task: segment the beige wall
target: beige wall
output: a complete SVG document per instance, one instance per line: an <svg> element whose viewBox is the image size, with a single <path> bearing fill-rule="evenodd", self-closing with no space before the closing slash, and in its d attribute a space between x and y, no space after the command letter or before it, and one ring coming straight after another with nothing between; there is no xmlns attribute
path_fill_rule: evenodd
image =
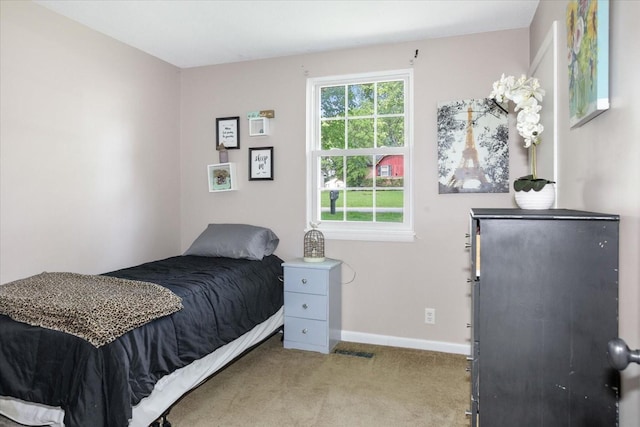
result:
<svg viewBox="0 0 640 427"><path fill-rule="evenodd" d="M568 89L565 16L567 1L542 1L531 26L531 52L536 52L553 21L558 20L560 40L559 119L559 182L561 189L558 202L561 207L620 214L619 319L619 335L634 349L640 347L640 193L638 187L640 183L640 87L640 57L637 53L637 42L640 38L638 19L640 15L640 1L612 0L610 4L610 109L581 127L570 131L568 123ZM623 372L621 415L621 427L636 427L640 418L640 365L633 364Z"/></svg>
<svg viewBox="0 0 640 427"><path fill-rule="evenodd" d="M364 340L420 347L444 348L453 351L468 351L470 304L467 285L469 254L464 248L469 208L474 207L503 207L512 205L512 194L439 195L437 180L436 115L438 102L488 96L493 82L506 70L517 73L528 70L528 29L469 36L365 48L182 70L182 133L181 137L182 185L182 245L185 249L209 222L248 222L272 227L281 238L277 254L285 259L302 256L302 240L305 228L305 91L307 77L408 68L416 50L420 53L414 64L415 108L415 228L418 239L412 243L392 243L331 240L327 242L327 256L344 260L343 280L348 281L355 274L355 280L343 287L343 339ZM215 117L241 115L241 149L230 151L230 161L237 162L241 188L238 192L207 193L206 165L217 161L215 146ZM250 182L247 178L247 147L274 146L275 178L273 182ZM261 109L275 109L271 136L248 138L246 113ZM512 176L521 176L526 170L525 151L515 142L511 152ZM437 325L424 325L424 310L427 306L437 308Z"/></svg>
<svg viewBox="0 0 640 427"><path fill-rule="evenodd" d="M95 273L176 254L185 249L208 222L247 222L272 227L282 239L277 254L286 259L301 255L305 220L305 78L377 70L408 68L417 48L420 52L415 64L415 243L391 243L328 241L327 255L344 260L343 280L356 279L343 287L345 338L462 351L468 344L468 252L463 248L469 207L512 207L512 194L437 195L436 102L487 96L492 82L502 73L525 73L552 20L560 20L560 35L564 34L564 1L542 1L530 30L516 30L184 70L180 70L31 3L1 1L0 48L0 284L48 269ZM640 347L639 292L640 226L639 111L638 55L631 55L640 36L635 20L640 14L640 1L611 1L611 109L578 130L569 130L566 120L560 120L560 206L621 214L620 279L620 333L634 349ZM215 146L215 117L241 115L241 150L230 151L230 159L238 164L240 191L212 194L207 192L206 165L217 161ZM640 368L634 364L624 372L621 426L636 427L640 409ZM247 147L275 146L275 179L272 183L247 181ZM270 137L248 138L245 113L263 108L276 110ZM511 177L519 176L527 170L524 150L512 129ZM567 117L566 74L560 73L560 118ZM437 325L424 325L424 307L437 308ZM561 71L566 68L566 58L560 53Z"/></svg>
<svg viewBox="0 0 640 427"><path fill-rule="evenodd" d="M47 271L72 271L84 273L98 273L178 253L179 247L179 69L105 36L30 2L1 1L0 62L0 283Z"/></svg>

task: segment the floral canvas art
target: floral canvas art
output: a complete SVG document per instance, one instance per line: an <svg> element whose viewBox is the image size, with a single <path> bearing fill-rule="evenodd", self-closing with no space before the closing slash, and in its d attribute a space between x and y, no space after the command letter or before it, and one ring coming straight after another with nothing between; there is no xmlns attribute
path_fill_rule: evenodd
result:
<svg viewBox="0 0 640 427"><path fill-rule="evenodd" d="M572 128L580 126L609 108L608 78L609 22L609 0L572 0L568 3L566 20L567 32L570 124Z"/></svg>

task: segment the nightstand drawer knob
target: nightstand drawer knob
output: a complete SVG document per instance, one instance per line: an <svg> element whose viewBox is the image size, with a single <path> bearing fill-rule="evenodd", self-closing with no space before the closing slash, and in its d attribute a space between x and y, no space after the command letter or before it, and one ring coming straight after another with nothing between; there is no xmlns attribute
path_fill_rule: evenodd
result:
<svg viewBox="0 0 640 427"><path fill-rule="evenodd" d="M308 330L307 328L304 328L302 331L303 334L307 334Z"/></svg>
<svg viewBox="0 0 640 427"><path fill-rule="evenodd" d="M308 307L308 304L304 303L303 305L302 303L302 308L305 309L309 308Z"/></svg>
<svg viewBox="0 0 640 427"><path fill-rule="evenodd" d="M302 284L307 284L307 279L302 278L304 279L301 280Z"/></svg>

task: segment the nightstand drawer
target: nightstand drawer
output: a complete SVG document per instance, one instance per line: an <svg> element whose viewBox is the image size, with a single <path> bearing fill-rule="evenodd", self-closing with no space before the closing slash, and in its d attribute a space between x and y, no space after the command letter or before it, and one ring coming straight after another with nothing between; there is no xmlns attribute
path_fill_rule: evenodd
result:
<svg viewBox="0 0 640 427"><path fill-rule="evenodd" d="M293 292L308 293L322 295L327 295L328 277L328 271L308 268L285 268L284 273L284 290Z"/></svg>
<svg viewBox="0 0 640 427"><path fill-rule="evenodd" d="M327 325L325 321L298 318L285 316L285 341L291 341L309 344L326 346L327 342Z"/></svg>
<svg viewBox="0 0 640 427"><path fill-rule="evenodd" d="M285 316L290 316L320 320L327 320L327 297L323 295L317 295L292 292L284 292Z"/></svg>

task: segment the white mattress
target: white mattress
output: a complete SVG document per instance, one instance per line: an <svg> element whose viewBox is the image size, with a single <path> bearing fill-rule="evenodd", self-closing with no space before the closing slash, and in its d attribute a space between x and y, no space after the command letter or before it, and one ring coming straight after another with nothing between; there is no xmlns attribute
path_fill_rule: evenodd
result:
<svg viewBox="0 0 640 427"><path fill-rule="evenodd" d="M284 323L284 308L281 308L278 312L262 323L232 342L219 348L212 353L187 365L160 379L149 396L143 399L133 409L132 418L129 423L129 427L147 427L158 418L185 393L199 385L211 375L222 368L247 349L265 339ZM35 426L48 425L59 427L63 427L64 412L61 408L32 403L9 397L0 396L0 414L22 424Z"/></svg>

